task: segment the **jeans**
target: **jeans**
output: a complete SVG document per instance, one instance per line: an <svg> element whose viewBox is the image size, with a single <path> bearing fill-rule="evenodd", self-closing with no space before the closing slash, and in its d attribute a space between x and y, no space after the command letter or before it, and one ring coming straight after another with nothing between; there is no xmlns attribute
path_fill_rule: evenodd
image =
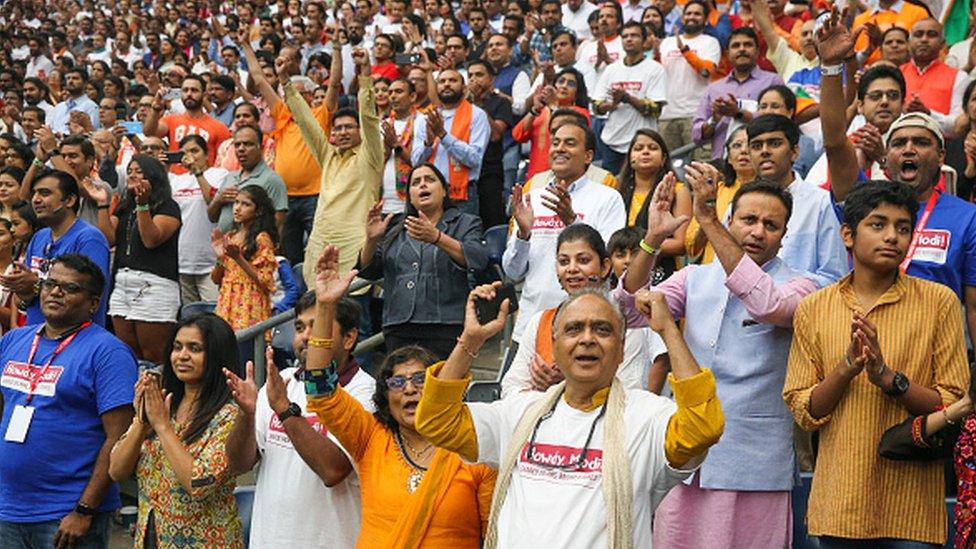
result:
<svg viewBox="0 0 976 549"><path fill-rule="evenodd" d="M818 538L820 549L934 549L938 549L941 545L910 540L888 538L874 539L857 539L841 538L829 536L819 536Z"/></svg>
<svg viewBox="0 0 976 549"><path fill-rule="evenodd" d="M53 541L60 524L60 519L50 521L27 523L19 523L0 521L0 546L4 549L45 549L54 547ZM108 512L94 514L89 531L73 546L77 549L103 549L108 547L109 529L112 513Z"/></svg>
<svg viewBox="0 0 976 549"><path fill-rule="evenodd" d="M318 195L308 196L288 196L288 210L286 214L282 238L285 257L292 266L304 262L306 236L311 233L314 221Z"/></svg>
<svg viewBox="0 0 976 549"><path fill-rule="evenodd" d="M596 138L596 148L594 157L592 162L597 164L607 169L604 163L606 158L605 153L610 149L603 143L601 135L606 122L606 118L594 116L592 119L592 130ZM610 172L612 173L616 174L616 172Z"/></svg>
<svg viewBox="0 0 976 549"><path fill-rule="evenodd" d="M604 152L603 162L602 167L615 176L619 173L622 166L626 159L626 153L619 153L608 147L607 147Z"/></svg>

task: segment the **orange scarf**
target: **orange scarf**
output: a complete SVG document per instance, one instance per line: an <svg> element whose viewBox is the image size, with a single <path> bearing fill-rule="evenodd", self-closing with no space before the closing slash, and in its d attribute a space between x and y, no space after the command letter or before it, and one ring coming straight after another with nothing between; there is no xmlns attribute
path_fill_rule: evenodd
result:
<svg viewBox="0 0 976 549"><path fill-rule="evenodd" d="M391 153L394 159L395 171L395 187L397 195L400 200L407 200L408 177L412 168L410 163L404 160L394 152ZM413 132L413 126L416 115L416 109L412 108L404 129L399 139L399 143L409 157L412 148ZM396 120L396 116L392 109L389 118L389 123L394 127Z"/></svg>
<svg viewBox="0 0 976 549"><path fill-rule="evenodd" d="M552 336L553 320L559 307L544 310L541 316L536 334L535 347L535 352L548 364L555 364L552 345L553 340Z"/></svg>
<svg viewBox="0 0 976 549"><path fill-rule="evenodd" d="M469 171L468 167L448 156L448 171L447 176L449 183L449 197L453 200L463 201L468 199L468 191ZM451 127L450 132L453 137L464 142L470 141L473 106L469 101L462 99L456 108ZM432 147L432 151L429 161L434 163L439 142Z"/></svg>
<svg viewBox="0 0 976 549"><path fill-rule="evenodd" d="M433 459L418 488L414 493L407 496L408 502L400 514L390 533L385 546L390 549L414 548L419 547L427 532L431 521L439 506L443 501L461 465L460 458L455 454L443 449L437 449Z"/></svg>

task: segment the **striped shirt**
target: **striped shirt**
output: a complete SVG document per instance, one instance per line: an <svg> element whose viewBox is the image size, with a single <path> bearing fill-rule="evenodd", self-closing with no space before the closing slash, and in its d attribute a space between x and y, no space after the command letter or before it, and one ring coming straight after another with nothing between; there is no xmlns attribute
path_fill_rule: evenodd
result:
<svg viewBox="0 0 976 549"><path fill-rule="evenodd" d="M942 461L923 462L891 461L878 457L877 446L885 430L905 419L909 412L893 398L885 395L863 372L854 379L832 413L817 420L807 412L812 391L844 357L850 343L850 328L853 311L859 311L876 326L882 354L888 366L907 375L911 383L936 389L946 405L959 399L968 388L968 367L957 296L946 286L902 274L867 312L857 301L850 274L836 283L805 298L795 311L793 340L783 394L799 425L808 430L820 429L819 453L809 502L807 521L810 534L864 539L893 538L943 544L946 534L943 468Z"/></svg>

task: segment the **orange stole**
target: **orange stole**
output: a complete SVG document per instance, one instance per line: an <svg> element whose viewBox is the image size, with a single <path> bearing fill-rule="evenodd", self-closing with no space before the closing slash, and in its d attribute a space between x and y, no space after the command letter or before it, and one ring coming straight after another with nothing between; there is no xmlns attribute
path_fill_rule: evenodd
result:
<svg viewBox="0 0 976 549"><path fill-rule="evenodd" d="M536 335L535 346L536 353L548 364L554 364L554 358L552 344L552 336L553 320L559 307L547 309L541 315Z"/></svg>
<svg viewBox="0 0 976 549"><path fill-rule="evenodd" d="M448 154L448 171L445 175L449 182L449 195L452 200L468 200L469 168L460 162L453 159ZM456 139L466 142L470 141L473 106L469 101L462 99L456 109L450 130L451 135ZM433 146L429 161L433 164L439 142Z"/></svg>

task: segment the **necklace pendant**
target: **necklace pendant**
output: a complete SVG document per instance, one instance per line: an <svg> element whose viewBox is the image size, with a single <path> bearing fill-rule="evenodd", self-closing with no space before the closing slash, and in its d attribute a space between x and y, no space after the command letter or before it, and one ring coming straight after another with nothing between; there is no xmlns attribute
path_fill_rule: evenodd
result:
<svg viewBox="0 0 976 549"><path fill-rule="evenodd" d="M423 479L423 473L419 471L414 470L409 476L407 480L407 491L411 494L415 492L421 483Z"/></svg>

